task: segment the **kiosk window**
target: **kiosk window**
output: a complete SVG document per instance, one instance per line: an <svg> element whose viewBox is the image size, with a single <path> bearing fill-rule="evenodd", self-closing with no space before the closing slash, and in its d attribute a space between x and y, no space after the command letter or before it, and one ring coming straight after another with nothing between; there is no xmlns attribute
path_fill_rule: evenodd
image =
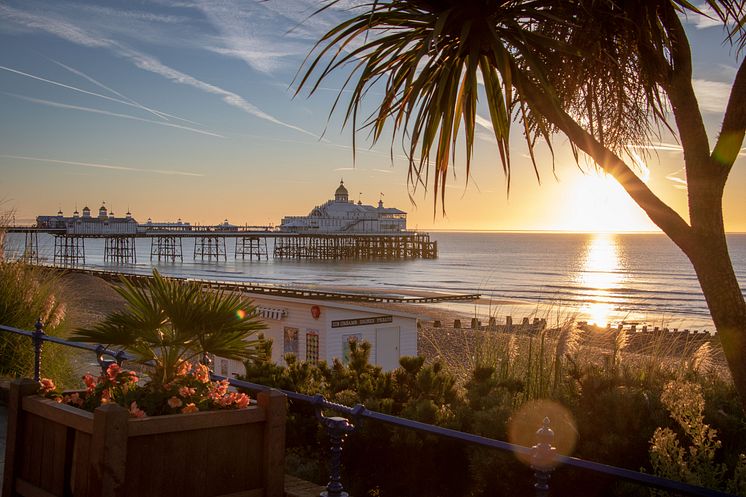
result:
<svg viewBox="0 0 746 497"><path fill-rule="evenodd" d="M319 336L317 331L313 330L308 330L306 334L306 361L314 364L319 361Z"/></svg>
<svg viewBox="0 0 746 497"><path fill-rule="evenodd" d="M286 327L284 329L284 354L292 353L297 356L298 352L298 344L299 332L298 328Z"/></svg>

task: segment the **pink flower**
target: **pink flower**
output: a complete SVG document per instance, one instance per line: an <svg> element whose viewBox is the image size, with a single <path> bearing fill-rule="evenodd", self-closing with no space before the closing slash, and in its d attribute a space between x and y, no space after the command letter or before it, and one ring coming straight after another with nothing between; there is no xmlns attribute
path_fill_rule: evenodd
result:
<svg viewBox="0 0 746 497"><path fill-rule="evenodd" d="M233 402L234 397L235 393L233 393L218 397L214 397L214 399L213 399L219 406L224 407L229 407Z"/></svg>
<svg viewBox="0 0 746 497"><path fill-rule="evenodd" d="M121 367L116 363L112 363L108 368L106 374L107 372L108 379L111 381L115 381L117 377L117 376L121 371Z"/></svg>
<svg viewBox="0 0 746 497"><path fill-rule="evenodd" d="M193 388L185 386L179 388L179 395L185 398L189 397L195 394L196 390Z"/></svg>
<svg viewBox="0 0 746 497"><path fill-rule="evenodd" d="M209 369L206 365L202 364L197 364L193 372L193 376L199 381L203 383L208 383L210 380L210 374Z"/></svg>
<svg viewBox="0 0 746 497"><path fill-rule="evenodd" d="M211 384L209 395L216 401L221 397L225 396L228 390L229 384L228 380L222 380L222 381Z"/></svg>
<svg viewBox="0 0 746 497"><path fill-rule="evenodd" d="M130 411L131 416L135 417L136 418L141 418L146 417L146 413L138 407L137 402L133 401L130 406L129 413Z"/></svg>
<svg viewBox="0 0 746 497"><path fill-rule="evenodd" d="M96 385L96 380L93 376L89 374L85 374L83 377L83 380L86 386L87 392L91 392L95 389Z"/></svg>
<svg viewBox="0 0 746 497"><path fill-rule="evenodd" d="M136 372L132 371L128 371L129 375L129 377L127 381L132 383L136 383L139 381L139 377L138 377Z"/></svg>
<svg viewBox="0 0 746 497"><path fill-rule="evenodd" d="M187 375L190 371L191 369L191 365L188 361L183 361L178 365L176 373L177 376L183 376Z"/></svg>
<svg viewBox="0 0 746 497"><path fill-rule="evenodd" d="M175 396L172 396L172 397L168 399L168 404L171 408L175 409L181 407L183 404L182 400Z"/></svg>
<svg viewBox="0 0 746 497"><path fill-rule="evenodd" d="M53 381L53 380L46 378L42 378L39 382L41 387L40 392L43 394L53 391L57 388L56 387Z"/></svg>
<svg viewBox="0 0 746 497"><path fill-rule="evenodd" d="M234 401L237 408L244 408L248 406L250 401L250 400L249 396L243 393L238 393L235 397Z"/></svg>
<svg viewBox="0 0 746 497"><path fill-rule="evenodd" d="M191 413L198 412L199 409L194 403L190 403L181 409L182 414L183 413Z"/></svg>

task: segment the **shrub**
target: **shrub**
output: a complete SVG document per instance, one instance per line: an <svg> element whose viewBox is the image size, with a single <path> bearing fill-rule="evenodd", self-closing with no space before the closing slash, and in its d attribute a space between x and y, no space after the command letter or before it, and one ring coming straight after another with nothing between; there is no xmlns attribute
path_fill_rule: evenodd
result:
<svg viewBox="0 0 746 497"><path fill-rule="evenodd" d="M31 331L38 318L44 323L44 331L49 335L65 337L66 332L64 324L66 306L58 298L61 285L59 273L18 262L0 261L0 324ZM13 377L32 377L34 365L34 347L30 338L6 332L0 332L0 376ZM74 376L65 351L58 345L46 343L42 366L45 375L58 377L62 383L69 384Z"/></svg>
<svg viewBox="0 0 746 497"><path fill-rule="evenodd" d="M731 479L726 481L727 465L716 461L716 456L721 443L718 439L718 432L704 421L705 400L700 385L687 381L672 381L665 385L661 400L680 431L681 437L671 428L656 428L650 443L650 458L654 472L660 476L710 488L733 491L743 495L746 490L744 478L746 474L746 458L742 453ZM653 495L661 495L656 490Z"/></svg>

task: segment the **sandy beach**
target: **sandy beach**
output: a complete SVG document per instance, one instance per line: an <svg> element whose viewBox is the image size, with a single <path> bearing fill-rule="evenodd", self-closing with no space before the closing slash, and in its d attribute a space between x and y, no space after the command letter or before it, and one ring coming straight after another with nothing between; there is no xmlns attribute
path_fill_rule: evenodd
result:
<svg viewBox="0 0 746 497"><path fill-rule="evenodd" d="M468 327L472 318L476 318L486 325L491 317L495 317L498 324L505 322L506 316L511 316L513 323L521 323L524 318L532 319L537 318L546 320L549 326L561 326L567 322L585 320L587 316L575 309L563 305L549 306L526 302L481 297L475 301L467 302L417 303L357 303L356 305L396 310L418 316L423 327L431 327L437 319L445 327L451 327L455 319L460 319L464 327ZM63 293L62 298L68 305L68 327L72 329L91 325L103 319L106 315L123 307L124 301L113 288L112 284L97 276L80 272L70 272L63 275ZM645 316L630 316L629 322L665 327L675 327L695 329L707 329L707 324L689 320L685 322L678 318L662 316L649 317ZM309 289L337 292L361 293L379 295L393 295L389 289L372 289L350 286L323 287L318 285L307 285ZM396 295L408 297L430 297L443 295L443 292L397 289Z"/></svg>

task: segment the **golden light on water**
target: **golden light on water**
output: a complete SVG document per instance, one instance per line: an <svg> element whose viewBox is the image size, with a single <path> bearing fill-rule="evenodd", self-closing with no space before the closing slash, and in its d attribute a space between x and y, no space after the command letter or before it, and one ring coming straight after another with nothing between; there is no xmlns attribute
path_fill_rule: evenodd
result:
<svg viewBox="0 0 746 497"><path fill-rule="evenodd" d="M614 305L610 301L612 292L622 283L622 274L620 270L620 262L616 235L607 233L596 233L590 238L587 243L585 260L577 282L580 286L584 287L589 299L580 309L582 313L588 316L588 321L599 326L606 326L614 311Z"/></svg>

